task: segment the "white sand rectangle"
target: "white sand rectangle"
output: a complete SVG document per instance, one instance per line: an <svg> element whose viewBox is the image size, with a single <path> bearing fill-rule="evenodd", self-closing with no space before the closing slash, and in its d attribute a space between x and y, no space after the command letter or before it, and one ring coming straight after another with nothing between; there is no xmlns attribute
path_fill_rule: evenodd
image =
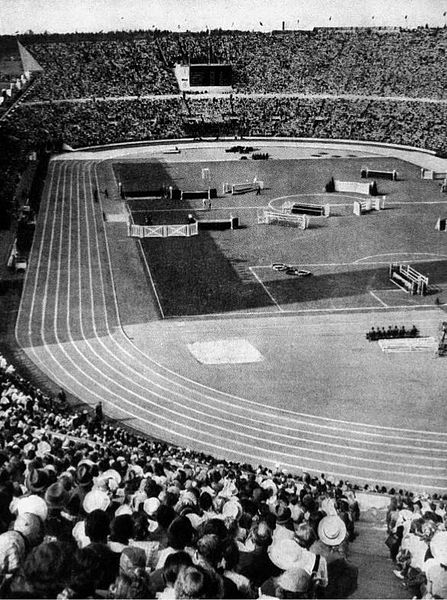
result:
<svg viewBox="0 0 447 600"><path fill-rule="evenodd" d="M196 360L203 364L224 364L247 363L258 362L263 359L262 355L251 343L244 339L233 338L235 339L216 340L205 342L195 342L187 345L189 350Z"/></svg>

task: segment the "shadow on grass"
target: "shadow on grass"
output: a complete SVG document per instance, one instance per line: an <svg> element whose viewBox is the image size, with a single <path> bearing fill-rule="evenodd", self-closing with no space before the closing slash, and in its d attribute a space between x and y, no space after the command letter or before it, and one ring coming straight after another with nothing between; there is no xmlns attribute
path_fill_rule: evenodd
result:
<svg viewBox="0 0 447 600"><path fill-rule="evenodd" d="M340 272L317 272L310 278L299 278L262 270L255 274L261 279L262 285L249 269L249 262L232 255L237 253L242 239L231 238L238 235L238 231L223 231L218 233L224 247L214 239L215 233L201 230L200 235L188 238L142 239L142 246L163 311L166 317L277 309L275 302L284 305L312 302L328 299L357 297L374 290L396 289L388 278L388 268L385 264L378 268L366 265L346 267ZM118 165L123 182L129 179L136 192L146 185L154 190L164 185L176 185L164 164L152 162L144 165L132 164ZM447 261L435 261L428 263L411 263L415 269L428 276L432 285L438 285L447 281ZM214 213L205 214L185 201L177 201L178 211L170 209L170 218L185 222L185 210L190 210L197 218L214 219ZM321 229L327 226L327 220L311 219L310 229ZM154 222L167 217L161 213L154 216ZM349 300L345 304L350 307L354 303ZM399 209L393 206L386 209L393 210ZM240 229L247 228L243 223ZM153 284L148 281L151 290Z"/></svg>

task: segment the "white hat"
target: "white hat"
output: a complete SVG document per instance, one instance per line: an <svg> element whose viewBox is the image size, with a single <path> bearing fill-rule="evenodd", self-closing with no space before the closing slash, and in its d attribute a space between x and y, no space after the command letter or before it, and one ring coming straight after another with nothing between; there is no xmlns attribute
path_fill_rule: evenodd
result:
<svg viewBox="0 0 447 600"><path fill-rule="evenodd" d="M94 489L89 492L85 495L83 502L83 508L86 513L90 513L95 510L98 509L105 511L110 504L110 499L108 495L103 491L98 489Z"/></svg>
<svg viewBox="0 0 447 600"><path fill-rule="evenodd" d="M119 506L115 512L115 517L122 515L132 515L133 513L132 509L128 504L124 504L120 506Z"/></svg>
<svg viewBox="0 0 447 600"><path fill-rule="evenodd" d="M85 521L80 521L72 528L72 535L76 542L79 548L83 548L89 545L91 542L90 538L85 534Z"/></svg>
<svg viewBox="0 0 447 600"><path fill-rule="evenodd" d="M45 521L48 515L48 508L46 503L44 499L36 495L32 495L20 498L17 502L17 514L20 515L26 513L30 513L36 515L42 519L42 521Z"/></svg>
<svg viewBox="0 0 447 600"><path fill-rule="evenodd" d="M130 471L132 471L134 472L136 477L143 477L144 473L143 469L140 465L136 464L132 464L130 467Z"/></svg>
<svg viewBox="0 0 447 600"><path fill-rule="evenodd" d="M297 565L302 556L303 550L298 544L297 542L292 539L282 539L268 547L268 553L271 561L279 568L285 571Z"/></svg>
<svg viewBox="0 0 447 600"><path fill-rule="evenodd" d="M275 495L277 492L277 486L273 480L271 479L266 479L260 484L261 488L266 489L271 489Z"/></svg>
<svg viewBox="0 0 447 600"><path fill-rule="evenodd" d="M222 517L229 518L237 520L242 516L242 508L239 502L232 500L228 500L224 505L222 509Z"/></svg>
<svg viewBox="0 0 447 600"><path fill-rule="evenodd" d="M430 548L434 558L441 564L447 566L447 531L438 531L433 537L430 543Z"/></svg>
<svg viewBox="0 0 447 600"><path fill-rule="evenodd" d="M109 469L107 470L101 474L101 478L108 479L114 479L118 485L120 484L122 479L120 474L114 469Z"/></svg>
<svg viewBox="0 0 447 600"><path fill-rule="evenodd" d="M145 500L143 504L143 508L146 513L149 517L153 517L156 513L160 505L160 500L155 497L151 497L146 500Z"/></svg>
<svg viewBox="0 0 447 600"><path fill-rule="evenodd" d="M320 522L318 526L318 536L322 542L329 546L336 546L342 543L346 537L347 530L345 524L341 518L337 516L325 516Z"/></svg>

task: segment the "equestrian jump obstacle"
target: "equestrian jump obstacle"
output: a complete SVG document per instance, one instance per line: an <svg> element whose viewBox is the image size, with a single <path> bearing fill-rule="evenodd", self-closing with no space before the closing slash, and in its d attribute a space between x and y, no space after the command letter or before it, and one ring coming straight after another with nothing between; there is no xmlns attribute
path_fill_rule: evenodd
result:
<svg viewBox="0 0 447 600"><path fill-rule="evenodd" d="M155 238L178 237L189 237L198 235L198 227L197 222L185 224L163 225L147 226L149 225L135 225L129 221L128 228L128 237L140 238Z"/></svg>
<svg viewBox="0 0 447 600"><path fill-rule="evenodd" d="M196 223L199 230L222 230L231 229L231 230L239 228L239 217L230 215L231 216L227 218L217 219L209 219L197 220Z"/></svg>
<svg viewBox="0 0 447 600"><path fill-rule="evenodd" d="M325 186L325 190L327 193L338 192L343 192L354 193L373 196L377 195L377 183L374 181L366 183L355 182L351 181L345 181L335 180L332 178Z"/></svg>
<svg viewBox="0 0 447 600"><path fill-rule="evenodd" d="M255 178L252 182L234 183L223 183L223 194L231 193L232 195L236 194L240 194L255 191L259 191L264 189L264 181L259 181Z"/></svg>
<svg viewBox="0 0 447 600"><path fill-rule="evenodd" d="M120 197L124 200L133 200L151 198L162 198L166 196L166 191L165 186L157 189L148 189L140 190L136 191L126 190L122 184L123 183L118 184Z"/></svg>
<svg viewBox="0 0 447 600"><path fill-rule="evenodd" d="M300 229L304 230L308 228L309 222L308 216L304 214L293 214L273 211L264 209L258 213L258 224L278 224L292 226L296 226Z"/></svg>
<svg viewBox="0 0 447 600"><path fill-rule="evenodd" d="M391 263L389 266L389 279L404 291L413 295L426 295L429 281L427 276L425 276L409 265L405 265L397 263Z"/></svg>
<svg viewBox="0 0 447 600"><path fill-rule="evenodd" d="M421 179L432 180L446 179L447 177L447 172L436 172L432 170L428 169L421 168Z"/></svg>
<svg viewBox="0 0 447 600"><path fill-rule="evenodd" d="M380 211L385 209L385 197L376 197L363 201L359 200L355 200L353 204L353 213L358 216L360 216L372 210Z"/></svg>
<svg viewBox="0 0 447 600"><path fill-rule="evenodd" d="M168 198L171 200L199 199L205 199L209 200L217 197L217 190L214 188L209 188L202 190L183 190L175 188L169 185L168 192Z"/></svg>
<svg viewBox="0 0 447 600"><path fill-rule="evenodd" d="M360 172L361 178L375 178L373 177L379 178L386 179L394 181L397 181L398 173L396 170L388 171L384 170L368 169L367 167L363 167Z"/></svg>
<svg viewBox="0 0 447 600"><path fill-rule="evenodd" d="M311 216L319 216L330 217L330 204L322 205L318 205L310 204L303 202L299 202L287 201L283 203L281 208L283 213L288 214L303 214Z"/></svg>

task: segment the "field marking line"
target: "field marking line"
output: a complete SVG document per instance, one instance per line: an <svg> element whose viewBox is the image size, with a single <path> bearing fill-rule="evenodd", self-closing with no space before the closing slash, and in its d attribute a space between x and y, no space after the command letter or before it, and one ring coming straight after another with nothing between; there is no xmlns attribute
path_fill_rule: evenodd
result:
<svg viewBox="0 0 447 600"><path fill-rule="evenodd" d="M218 390L213 390L214 392L218 392ZM172 374L177 375L178 378L178 374L174 374L174 373ZM194 383L198 383L196 382L191 382ZM329 420L332 421L334 420ZM270 312L269 314L271 314Z"/></svg>
<svg viewBox="0 0 447 600"><path fill-rule="evenodd" d="M324 263L309 263L304 261L298 264L291 264L292 267L335 267L339 266L368 265L389 265L391 260L375 261L361 263L360 261L365 261L369 258L374 258L373 256L360 259L353 262ZM437 254L433 254L434 257L440 257L439 261L427 258L415 259L402 259L399 261L403 263L412 262L416 262L420 263L429 262L442 262L442 258L447 258L447 255ZM249 268L264 269L271 269L273 265L269 264L264 265L254 265ZM401 253L405 255L409 253ZM382 256L381 254L376 256Z"/></svg>
<svg viewBox="0 0 447 600"><path fill-rule="evenodd" d="M98 234L97 227L95 227L96 239L96 245L98 256L98 264L102 263L101 262L100 254L99 253L99 249ZM96 218L94 214L93 219L95 222L96 224ZM130 366L126 363L121 363L125 366ZM255 422L257 422L253 419L249 419L251 420ZM102 276L101 279L102 283L103 283ZM280 427L282 426L278 425L279 428L282 428ZM206 414L204 413L199 413L202 414ZM196 401L195 401L196 403L198 402ZM379 453L381 452L379 451L378 451ZM251 428L254 429L256 428ZM372 443L374 442L369 442Z"/></svg>
<svg viewBox="0 0 447 600"><path fill-rule="evenodd" d="M165 315L162 306L154 281L151 270L147 261L142 245L141 239L137 239L137 243L138 243L140 247L140 251L143 257L144 264L151 283L151 285L155 295L162 319L165 319Z"/></svg>
<svg viewBox="0 0 447 600"><path fill-rule="evenodd" d="M388 308L388 305L384 302L372 291L369 291L370 295L374 298L385 307Z"/></svg>
<svg viewBox="0 0 447 600"><path fill-rule="evenodd" d="M143 397L136 391L125 387L101 371L97 363L92 363L85 355L85 351L81 352L75 343L71 345L83 358L86 363L92 367L94 371L100 373L119 387L126 389L127 393L124 397L116 391L104 386L99 380L94 380L92 374L81 368L77 365L78 369L85 379L89 379L96 382L96 385L106 390L111 396L115 396L118 400L119 404L119 409L136 418L145 422L150 422L142 416L138 417L132 412L121 407L123 403L127 404L151 415L150 409L146 408L147 404L152 404L156 408L160 405L156 402L151 400L147 397ZM192 426L181 423L181 427L191 430L197 434L199 424L206 428L199 430L201 434L206 434L214 441L228 439L228 432L235 432L234 427L228 429L215 423L225 421L233 425L237 423L241 424L239 415L230 415L233 420L222 417L213 417L214 423L209 420L210 415L197 409L194 409L189 406L189 411L194 412L206 419L204 420L198 419L164 406L165 411L192 422ZM236 430L237 434L243 439L237 442L239 446L260 449L262 448L246 442L250 438L256 441L265 443L265 435L271 436L270 428L272 423L266 422L261 422L268 427L265 429L244 424L240 430ZM371 463L376 463L382 466L388 465L394 467L411 467L419 469L439 471L439 466L423 465L415 465L415 462L407 463L399 461L387 461L369 457L361 457L357 456L356 460L360 462ZM328 450L311 449L307 446L293 445L289 442L283 441L275 441L276 449L273 451L273 443L270 444L270 448L274 453L292 458L296 457L293 454L284 452L280 448L292 449L302 451L306 449L313 454L327 456ZM346 444L339 444L313 440L311 443L324 446L326 448L341 448L346 449ZM323 460L313 457L308 456L307 460L319 463L327 462L329 464L345 467L349 466L348 464L332 462L325 459ZM70 374L65 367L60 364L54 356L48 345L44 348L49 351L55 361L65 374ZM339 458L343 460L352 458L352 454L336 453L331 453L332 456ZM144 405L138 405L126 398L130 395L140 399L145 399ZM91 346L87 339L85 340L95 356L107 364L103 357L96 352ZM164 398L153 392L153 396L169 401L174 404L180 404L179 408L184 408L184 404L176 403L168 398ZM276 432L277 437L296 439L290 433L288 435ZM365 471L376 472L377 468L373 469L366 467L356 467ZM167 416L158 415L161 419L172 423L172 419ZM419 474L418 477L422 478L431 479L431 475ZM220 432L220 434L210 434L210 427ZM402 474L400 471L386 470L387 474L395 473ZM387 455L389 458L389 453L382 450L375 452ZM166 428L158 424L158 428L166 431ZM438 460L446 461L446 457L441 457ZM67 355L71 363L75 366L73 360ZM150 421L151 427L157 423ZM356 446L352 446L352 450L357 450ZM423 460L427 456L419 455ZM250 420L257 423L259 422L252 418ZM357 442L354 440L350 440L351 444ZM118 406L114 403L112 403L115 408ZM254 430L255 434L249 432ZM399 447L398 443L393 445ZM406 455L402 456L405 460ZM224 414L228 417L228 413ZM332 437L336 437L335 433ZM384 445L380 443L376 445ZM175 423L180 423L181 420Z"/></svg>
<svg viewBox="0 0 447 600"><path fill-rule="evenodd" d="M423 201L405 201L401 200L389 201L387 199L386 204L389 205L429 205L434 204L432 205L443 204L447 204L447 200L443 200ZM384 210L386 211L386 205Z"/></svg>
<svg viewBox="0 0 447 600"><path fill-rule="evenodd" d="M402 255L405 256L429 256L447 258L447 254L443 254L430 252L392 252L390 253L386 253L373 255L360 258L353 262L352 264L357 264L368 259L389 256L389 257ZM417 257L412 259L412 261L419 262L426 261L429 259L421 259L418 261ZM401 262L410 262L410 259L406 260L402 260Z"/></svg>
<svg viewBox="0 0 447 600"><path fill-rule="evenodd" d="M284 311L273 296L269 291L261 280L258 276L253 270L252 267L248 267L250 271L272 301L277 307L280 312L284 312Z"/></svg>
<svg viewBox="0 0 447 600"><path fill-rule="evenodd" d="M166 321L174 321L181 318L188 321L199 320L207 321L218 317L235 318L240 318L246 316L265 316L270 317L278 316L278 312L264 311L246 311L242 312L222 313L166 316ZM385 310L385 307L374 305L376 306L346 307L311 308L289 309L282 309L283 316L299 316L303 313L338 312L379 311ZM417 310L423 308L429 308L434 309L437 307L433 304L416 304L414 305L405 305L387 306L386 309L390 310ZM388 289L383 292L398 292L403 290ZM248 400L236 397L236 398L245 402ZM199 385L203 385L198 382L191 381ZM174 372L173 374L183 378ZM163 364L159 366L163 369Z"/></svg>
<svg viewBox="0 0 447 600"><path fill-rule="evenodd" d="M334 420L328 419L324 419L327 420L334 422L332 421ZM363 424L362 423L362 425L363 425Z"/></svg>

